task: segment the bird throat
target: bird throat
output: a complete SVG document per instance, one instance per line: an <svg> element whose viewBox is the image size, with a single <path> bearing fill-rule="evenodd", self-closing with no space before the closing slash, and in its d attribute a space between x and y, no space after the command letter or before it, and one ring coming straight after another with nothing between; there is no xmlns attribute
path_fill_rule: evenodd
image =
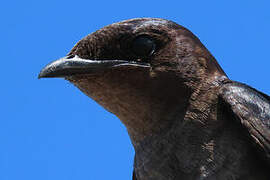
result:
<svg viewBox="0 0 270 180"><path fill-rule="evenodd" d="M129 69L125 68L112 71L107 71L102 73L91 75L79 75L66 78L68 80L80 89L81 91L94 100L110 112L116 115L126 127L134 146L147 137L164 132L173 124L174 117L181 113L186 106L190 93L187 89L184 88L182 84L178 84L175 80L169 77L162 77L157 75L153 77L149 71L133 68Z"/></svg>

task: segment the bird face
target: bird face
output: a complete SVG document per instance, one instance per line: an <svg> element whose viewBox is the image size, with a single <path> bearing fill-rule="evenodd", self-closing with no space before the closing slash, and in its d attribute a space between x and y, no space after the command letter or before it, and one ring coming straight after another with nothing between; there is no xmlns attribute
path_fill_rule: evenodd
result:
<svg viewBox="0 0 270 180"><path fill-rule="evenodd" d="M173 22L162 19L143 18L124 21L107 26L87 36L78 42L66 57L62 58L47 65L39 74L39 78L50 77L62 77L71 82L87 95L99 103L105 108L119 117L129 129L136 131L151 129L152 125L154 121L165 121L161 114L165 111L171 111L171 107L175 107L175 104L185 104L186 100L197 85L211 74L220 74L224 73L215 60L207 50L193 34L183 27ZM178 98L180 93L182 94L182 98Z"/></svg>
<svg viewBox="0 0 270 180"><path fill-rule="evenodd" d="M132 20L129 20L107 26L91 34L79 41L67 56L50 64L40 72L40 77L64 77L81 74L92 74L101 71L115 69L122 66L135 67L141 67L147 69L151 68L151 64L159 59L168 59L168 50L172 51L173 49L168 48L172 40L169 34L171 30L168 26L169 24L177 26L173 22L157 19L136 19Z"/></svg>
<svg viewBox="0 0 270 180"><path fill-rule="evenodd" d="M210 71L214 69L218 66L218 71L224 73L218 65L215 60L207 50L193 34L183 27L171 21L162 19L146 18L140 18L120 22L105 27L85 37L77 43L67 56L51 63L44 68L39 75L40 78L49 77L63 77L68 78L83 74L90 75L100 72L109 71L123 67L139 69L137 68L145 69L145 71L151 71L151 75L161 72L172 72L183 80L187 78L198 78L203 72L198 71Z"/></svg>

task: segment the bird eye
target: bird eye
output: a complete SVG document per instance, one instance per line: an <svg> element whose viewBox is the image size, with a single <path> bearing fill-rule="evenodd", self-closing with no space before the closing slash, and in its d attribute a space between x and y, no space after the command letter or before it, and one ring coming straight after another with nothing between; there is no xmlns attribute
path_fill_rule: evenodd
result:
<svg viewBox="0 0 270 180"><path fill-rule="evenodd" d="M139 57L145 57L149 56L153 54L155 50L155 45L156 47L155 43L150 37L142 35L143 36L139 36L133 41L132 48L133 53Z"/></svg>

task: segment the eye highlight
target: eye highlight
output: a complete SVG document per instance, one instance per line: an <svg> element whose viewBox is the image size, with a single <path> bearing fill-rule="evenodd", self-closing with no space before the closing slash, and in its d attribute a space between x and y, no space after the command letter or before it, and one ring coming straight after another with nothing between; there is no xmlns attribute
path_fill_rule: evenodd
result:
<svg viewBox="0 0 270 180"><path fill-rule="evenodd" d="M136 37L132 44L131 48L134 54L139 57L147 57L153 54L155 50L156 45L153 39L149 37L144 35L142 35L137 37Z"/></svg>

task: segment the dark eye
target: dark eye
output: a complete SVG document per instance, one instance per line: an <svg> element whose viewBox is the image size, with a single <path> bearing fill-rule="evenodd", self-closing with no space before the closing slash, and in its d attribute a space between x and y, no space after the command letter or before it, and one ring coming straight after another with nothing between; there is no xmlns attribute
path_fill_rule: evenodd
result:
<svg viewBox="0 0 270 180"><path fill-rule="evenodd" d="M153 54L155 50L155 45L156 47L155 43L150 37L146 36L139 36L133 41L132 48L131 46L133 53L139 57L145 57L149 56Z"/></svg>

